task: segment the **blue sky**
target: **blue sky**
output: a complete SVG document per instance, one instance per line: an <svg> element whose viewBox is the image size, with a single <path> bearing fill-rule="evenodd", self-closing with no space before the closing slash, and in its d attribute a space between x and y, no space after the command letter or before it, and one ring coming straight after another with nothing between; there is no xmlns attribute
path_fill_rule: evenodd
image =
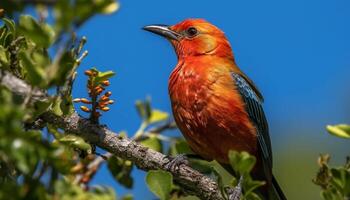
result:
<svg viewBox="0 0 350 200"><path fill-rule="evenodd" d="M151 96L153 106L162 110L170 112L170 106L167 91L167 83L169 75L176 64L176 57L170 44L165 40L142 30L143 26L151 24L174 24L186 18L204 18L216 25L224 31L231 42L237 63L246 74L251 77L261 90L265 98L265 110L270 125L277 175L284 172L278 165L292 151L308 149L309 164L317 167L315 161L319 152L330 152L336 154L335 159L341 161L349 151L348 142L328 135L323 129L326 124L350 122L350 94L349 89L350 59L350 27L348 23L350 2L346 0L304 0L282 1L277 0L265 1L252 0L248 1L187 1L183 0L171 1L141 1L130 0L121 2L121 10L112 16L99 16L92 19L79 30L79 34L87 36L88 40L86 48L89 52L80 69L74 92L75 97L84 96L86 92L84 88L86 79L83 75L83 71L94 66L102 70L114 70L118 75L112 79L111 90L116 103L111 107L111 111L104 115L102 121L115 131L127 130L130 135L137 130L140 121L134 107L135 100ZM153 198L144 185L144 173L137 170L134 174L136 177L135 182L136 200ZM119 195L127 191L115 183L105 169L95 177L94 183L112 185ZM292 187L282 176L282 186ZM311 182L309 176L305 181Z"/></svg>

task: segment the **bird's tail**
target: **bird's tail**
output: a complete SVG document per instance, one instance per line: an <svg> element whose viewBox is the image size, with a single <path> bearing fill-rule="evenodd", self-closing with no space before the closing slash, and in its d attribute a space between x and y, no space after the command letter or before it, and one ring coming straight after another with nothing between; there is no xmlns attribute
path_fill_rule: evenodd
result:
<svg viewBox="0 0 350 200"><path fill-rule="evenodd" d="M278 183L274 176L272 178L272 186L269 192L269 200L287 200L287 199Z"/></svg>

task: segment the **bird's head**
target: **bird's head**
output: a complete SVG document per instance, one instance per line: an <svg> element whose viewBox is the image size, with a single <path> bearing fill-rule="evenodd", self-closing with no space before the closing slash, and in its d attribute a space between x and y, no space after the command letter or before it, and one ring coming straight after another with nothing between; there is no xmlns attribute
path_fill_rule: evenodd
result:
<svg viewBox="0 0 350 200"><path fill-rule="evenodd" d="M189 56L211 55L215 55L224 57L228 57L233 59L232 51L229 43L223 32L218 28L210 23L202 19L187 19L177 24L172 26L162 25L152 25L146 26L142 29L158 34L168 39L172 43L179 58L183 58Z"/></svg>

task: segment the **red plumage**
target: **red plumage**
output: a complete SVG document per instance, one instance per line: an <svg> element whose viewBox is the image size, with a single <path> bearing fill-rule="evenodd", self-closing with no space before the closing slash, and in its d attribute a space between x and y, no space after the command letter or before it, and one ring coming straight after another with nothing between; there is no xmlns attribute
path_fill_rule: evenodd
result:
<svg viewBox="0 0 350 200"><path fill-rule="evenodd" d="M170 77L169 84L169 92L172 104L173 113L177 124L187 140L194 152L207 159L214 159L222 163L228 163L227 155L229 150L232 149L239 151L247 151L256 156L257 149L256 130L250 121L247 113L245 110L241 97L237 91L230 75L230 63L223 59L215 59L215 64L210 57L208 62L205 58L189 57L183 62L179 62Z"/></svg>

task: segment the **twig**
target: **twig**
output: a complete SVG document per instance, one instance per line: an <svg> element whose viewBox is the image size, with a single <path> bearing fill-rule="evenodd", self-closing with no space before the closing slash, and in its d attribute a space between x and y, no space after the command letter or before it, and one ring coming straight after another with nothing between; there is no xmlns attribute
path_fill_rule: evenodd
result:
<svg viewBox="0 0 350 200"><path fill-rule="evenodd" d="M170 122L164 124L160 126L157 126L147 131L147 132L152 133L158 134L166 130L176 129L177 127L176 123L174 121L170 121Z"/></svg>
<svg viewBox="0 0 350 200"><path fill-rule="evenodd" d="M111 157L114 155L108 152L102 156L98 156L91 162L87 165L86 170L82 173L77 175L74 181L75 184L82 184L86 185L92 178L96 173L100 167L103 163L104 162Z"/></svg>

